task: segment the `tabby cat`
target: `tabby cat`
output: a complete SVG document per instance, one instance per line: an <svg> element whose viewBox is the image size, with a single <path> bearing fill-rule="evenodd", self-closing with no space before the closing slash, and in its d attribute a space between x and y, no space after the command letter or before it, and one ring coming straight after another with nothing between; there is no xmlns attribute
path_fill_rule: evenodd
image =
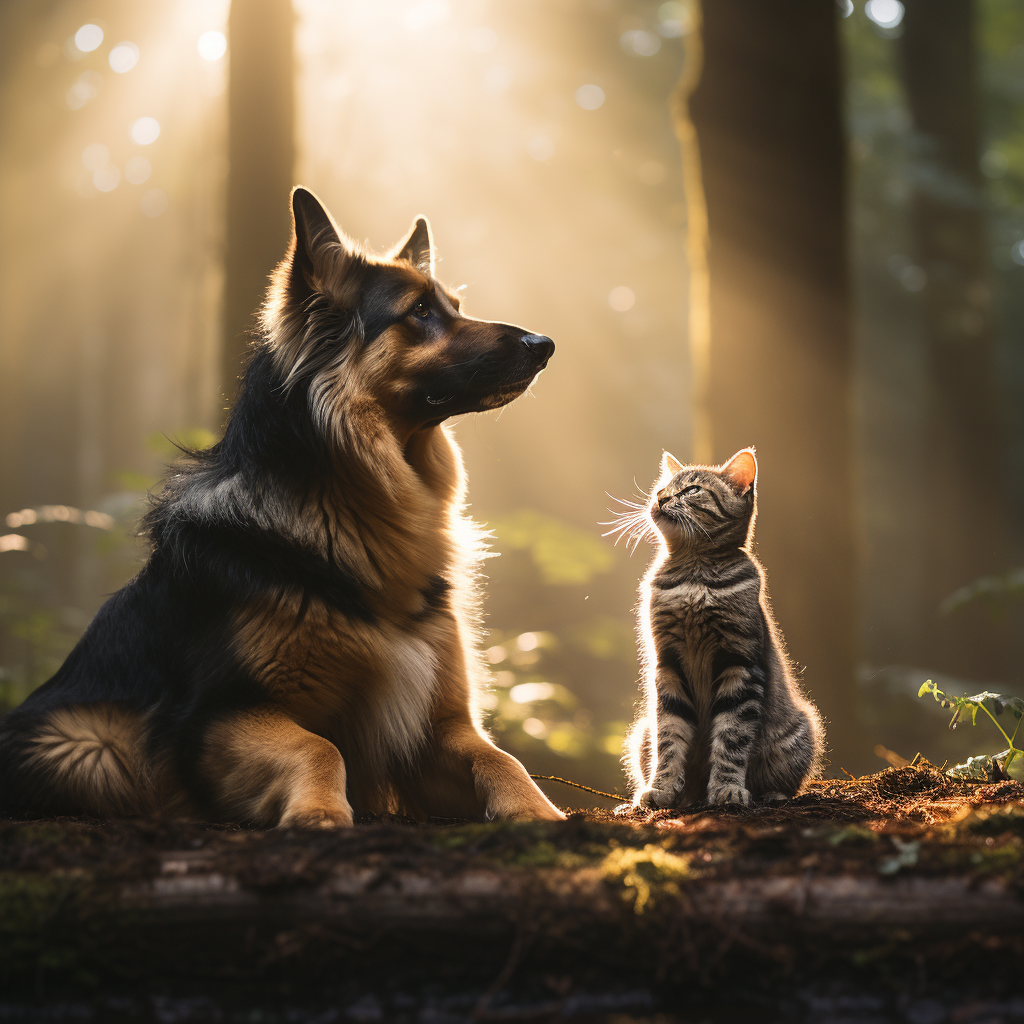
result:
<svg viewBox="0 0 1024 1024"><path fill-rule="evenodd" d="M791 798L820 766L824 733L819 712L800 691L769 605L764 571L751 549L756 511L757 463L753 449L743 449L721 467L685 466L665 452L660 477L646 503L623 516L618 528L638 539L646 533L659 542L659 550L641 584L639 612L646 680L645 705L632 729L627 760L636 804L650 808L680 807L695 803L748 805L752 799L773 802Z"/></svg>

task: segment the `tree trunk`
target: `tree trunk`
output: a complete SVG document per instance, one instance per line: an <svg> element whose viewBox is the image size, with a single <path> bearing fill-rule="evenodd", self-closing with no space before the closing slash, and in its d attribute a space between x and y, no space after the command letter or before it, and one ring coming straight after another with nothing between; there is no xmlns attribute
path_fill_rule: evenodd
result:
<svg viewBox="0 0 1024 1024"><path fill-rule="evenodd" d="M699 143L709 229L711 351L708 402L715 458L722 461L742 446L756 445L760 464L758 546L770 577L773 606L795 662L806 667L805 683L827 719L832 760L855 770L868 768L872 757L861 736L855 683L856 583L851 418L851 356L845 228L845 160L836 5L788 0L770 4L741 0L714 0L703 5L704 72L690 104Z"/></svg>
<svg viewBox="0 0 1024 1024"><path fill-rule="evenodd" d="M1016 674L1013 638L992 627L981 607L946 617L939 614L940 604L950 593L984 574L1007 570L1006 537L1009 493L1004 481L1007 475L994 383L993 328L979 144L972 0L907 0L902 46L907 94L913 120L916 161L911 216L916 262L924 272L921 311L929 377L925 433L925 532L929 557L924 581L925 623L918 663L977 680Z"/></svg>
<svg viewBox="0 0 1024 1024"><path fill-rule="evenodd" d="M227 399L233 398L247 349L247 336L266 289L268 275L282 257L290 237L289 193L293 184L294 146L294 17L290 0L235 0L230 12L229 146L222 380Z"/></svg>

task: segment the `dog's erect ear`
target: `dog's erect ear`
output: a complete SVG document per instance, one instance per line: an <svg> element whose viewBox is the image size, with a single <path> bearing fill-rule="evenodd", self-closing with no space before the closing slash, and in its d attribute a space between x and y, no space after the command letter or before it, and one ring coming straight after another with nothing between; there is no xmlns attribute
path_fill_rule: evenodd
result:
<svg viewBox="0 0 1024 1024"><path fill-rule="evenodd" d="M312 192L300 186L295 188L292 193L293 235L292 263L289 283L292 298L302 301L312 293L316 252L326 245L341 245L340 234L328 211Z"/></svg>
<svg viewBox="0 0 1024 1024"><path fill-rule="evenodd" d="M757 474L757 465L754 448L747 448L736 453L721 469L722 474L738 494L742 495L755 486Z"/></svg>
<svg viewBox="0 0 1024 1024"><path fill-rule="evenodd" d="M415 221L408 236L395 249L392 254L392 258L399 259L405 259L423 273L433 277L435 266L435 254L430 224L426 217L420 215Z"/></svg>

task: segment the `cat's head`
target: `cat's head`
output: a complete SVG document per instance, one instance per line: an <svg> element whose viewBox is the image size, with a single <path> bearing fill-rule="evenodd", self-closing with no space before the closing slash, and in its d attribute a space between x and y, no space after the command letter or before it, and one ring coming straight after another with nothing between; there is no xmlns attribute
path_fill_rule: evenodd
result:
<svg viewBox="0 0 1024 1024"><path fill-rule="evenodd" d="M710 550L747 544L752 533L756 507L757 464L753 447L741 450L720 467L685 466L666 451L663 456L661 474L651 493L648 509L651 521L671 549Z"/></svg>

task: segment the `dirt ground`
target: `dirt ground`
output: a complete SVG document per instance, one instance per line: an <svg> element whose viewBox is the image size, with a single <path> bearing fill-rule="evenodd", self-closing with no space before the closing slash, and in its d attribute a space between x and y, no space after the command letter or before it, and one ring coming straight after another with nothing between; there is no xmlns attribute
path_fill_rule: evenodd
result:
<svg viewBox="0 0 1024 1024"><path fill-rule="evenodd" d="M1011 1020L1024 987L1024 784L980 784L952 779L927 762L854 780L818 782L785 807L695 809L688 813L576 811L565 822L493 824L373 820L339 832L257 831L180 822L0 821L0 993L0 1020L20 1020L28 1000L138 998L251 998L312 1006L362 1005L388 992L469 1001L472 1019L563 1019L572 1000L596 993L641 993L652 1013L685 989L693 1006L714 994L755 1000L761 1020L781 1019L779 1007L795 992L831 992L885 1000L1002 1000L1002 1019ZM538 1012L500 1017L516 998ZM378 1009L368 1019L422 1019ZM586 1019L613 1019L594 1005ZM731 1019L708 1011L704 1020Z"/></svg>

